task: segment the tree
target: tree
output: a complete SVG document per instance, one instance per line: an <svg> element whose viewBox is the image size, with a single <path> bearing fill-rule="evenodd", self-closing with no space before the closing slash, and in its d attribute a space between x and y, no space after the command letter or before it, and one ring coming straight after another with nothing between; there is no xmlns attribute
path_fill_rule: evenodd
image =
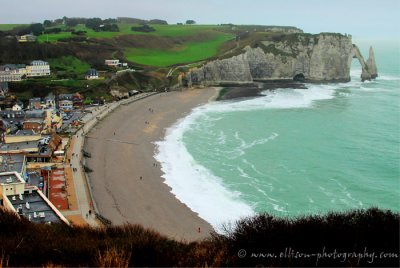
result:
<svg viewBox="0 0 400 268"><path fill-rule="evenodd" d="M115 32L119 32L119 28L117 24L105 24L104 27L103 26L101 30L104 31Z"/></svg>
<svg viewBox="0 0 400 268"><path fill-rule="evenodd" d="M85 24L86 27L89 28L93 29L94 30L98 30L100 26L103 22L102 23L102 19L98 18L90 18L92 19L87 19L87 20Z"/></svg>
<svg viewBox="0 0 400 268"><path fill-rule="evenodd" d="M44 28L42 24L40 23L34 23L36 24L31 24L29 28L30 32L37 36L42 34L44 30Z"/></svg>
<svg viewBox="0 0 400 268"><path fill-rule="evenodd" d="M154 32L155 30L154 28L146 24L143 25L138 27L131 27L132 32L133 31L142 32Z"/></svg>
<svg viewBox="0 0 400 268"><path fill-rule="evenodd" d="M150 24L167 25L168 25L168 22L164 20L157 19L153 19L148 22Z"/></svg>
<svg viewBox="0 0 400 268"><path fill-rule="evenodd" d="M191 26L191 24L195 24L197 23L193 20L188 20L187 19L186 24L190 24Z"/></svg>
<svg viewBox="0 0 400 268"><path fill-rule="evenodd" d="M43 25L45 27L50 27L54 24L49 20L44 20Z"/></svg>

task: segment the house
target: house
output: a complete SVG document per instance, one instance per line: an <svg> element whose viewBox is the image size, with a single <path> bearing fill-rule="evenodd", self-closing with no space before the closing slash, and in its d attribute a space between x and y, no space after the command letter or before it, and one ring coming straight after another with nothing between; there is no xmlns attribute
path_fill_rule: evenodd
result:
<svg viewBox="0 0 400 268"><path fill-rule="evenodd" d="M23 108L23 104L22 104L18 102L14 104L12 108L12 111L21 111Z"/></svg>
<svg viewBox="0 0 400 268"><path fill-rule="evenodd" d="M25 130L32 130L36 133L39 133L44 129L45 123L44 121L46 117L46 112L41 110L35 110L31 111L27 111L25 115L25 120L23 123L22 128Z"/></svg>
<svg viewBox="0 0 400 268"><path fill-rule="evenodd" d="M53 93L49 93L47 97L46 95L45 102L46 109L47 108L54 108L56 107L56 103L54 94Z"/></svg>
<svg viewBox="0 0 400 268"><path fill-rule="evenodd" d="M86 74L85 78L88 80L94 79L98 79L99 78L99 74L96 69L89 69Z"/></svg>
<svg viewBox="0 0 400 268"><path fill-rule="evenodd" d="M28 77L47 76L51 74L50 69L48 62L43 61L39 60L35 60L30 63L30 65L26 66L26 74Z"/></svg>
<svg viewBox="0 0 400 268"><path fill-rule="evenodd" d="M73 104L72 100L60 100L58 106L59 104L59 109L62 111L67 112L71 111L73 108Z"/></svg>
<svg viewBox="0 0 400 268"><path fill-rule="evenodd" d="M110 67L115 67L119 66L120 62L119 60L114 60L115 59L111 60L105 60L105 65L109 66Z"/></svg>
<svg viewBox="0 0 400 268"><path fill-rule="evenodd" d="M0 111L0 118L2 118L6 120L7 121L12 122L23 121L25 117L25 113L24 111L20 111L4 110L5 111Z"/></svg>
<svg viewBox="0 0 400 268"><path fill-rule="evenodd" d="M41 162L46 163L51 162L52 157L54 156L54 152L57 151L57 150L62 143L62 139L59 135L55 134L50 135L52 136L47 136L36 142L36 150L31 150L31 152L26 155L28 163L29 162Z"/></svg>
<svg viewBox="0 0 400 268"><path fill-rule="evenodd" d="M74 109L75 108L81 108L83 105L83 100L84 100L83 96L79 93L78 92L74 94L73 93L72 100Z"/></svg>
<svg viewBox="0 0 400 268"><path fill-rule="evenodd" d="M22 43L29 42L36 42L37 38L35 35L29 34L25 34L27 35L17 36L17 38L18 42Z"/></svg>
<svg viewBox="0 0 400 268"><path fill-rule="evenodd" d="M72 103L73 94L59 94L58 97L58 109L62 111L67 112L71 111L73 108L73 101Z"/></svg>
<svg viewBox="0 0 400 268"><path fill-rule="evenodd" d="M55 130L56 131L62 127L62 117L60 112L52 112L51 115L51 124L50 126L51 130Z"/></svg>
<svg viewBox="0 0 400 268"><path fill-rule="evenodd" d="M30 99L29 100L29 109L33 110L37 110L42 109L41 103L41 99L39 98L32 98Z"/></svg>

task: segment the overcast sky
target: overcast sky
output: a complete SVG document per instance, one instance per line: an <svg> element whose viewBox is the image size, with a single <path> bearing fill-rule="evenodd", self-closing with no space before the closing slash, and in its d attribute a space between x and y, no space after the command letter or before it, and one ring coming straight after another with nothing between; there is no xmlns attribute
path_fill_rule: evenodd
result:
<svg viewBox="0 0 400 268"><path fill-rule="evenodd" d="M113 18L120 16L132 17L146 19L164 19L171 23L183 22L191 18L200 24L218 24L222 23L296 26L309 33L330 32L350 33L355 37L400 38L400 0L272 0L138 0L8 0L0 0L0 24L41 22L45 19L54 19L64 17L90 17Z"/></svg>

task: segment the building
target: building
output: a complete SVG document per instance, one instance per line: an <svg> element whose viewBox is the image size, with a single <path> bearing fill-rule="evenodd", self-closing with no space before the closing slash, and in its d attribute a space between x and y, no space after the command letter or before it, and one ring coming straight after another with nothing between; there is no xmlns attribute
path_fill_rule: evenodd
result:
<svg viewBox="0 0 400 268"><path fill-rule="evenodd" d="M14 104L11 110L14 111L22 111L23 107L23 104L19 102L18 102Z"/></svg>
<svg viewBox="0 0 400 268"><path fill-rule="evenodd" d="M22 141L18 142L7 143L2 143L0 147L0 154L16 154L23 153L27 156L27 160L29 160L28 157L29 154L37 154L38 150L38 140L29 140L31 141L26 141L22 142ZM11 136L7 135L5 140L8 142L8 138Z"/></svg>
<svg viewBox="0 0 400 268"><path fill-rule="evenodd" d="M50 69L48 62L43 61L39 60L35 60L30 63L30 65L26 66L26 74L28 77L47 76L51 74Z"/></svg>
<svg viewBox="0 0 400 268"><path fill-rule="evenodd" d="M84 98L83 97L80 93L76 92L78 93L73 94L72 99L74 109L75 108L81 108L83 105Z"/></svg>
<svg viewBox="0 0 400 268"><path fill-rule="evenodd" d="M26 172L26 158L24 154L22 153L18 153L16 154L0 154L0 172L11 172L15 171L23 177L25 176Z"/></svg>
<svg viewBox="0 0 400 268"><path fill-rule="evenodd" d="M46 61L37 60L31 62L31 64L27 66L22 64L8 64L0 66L0 82L9 82L20 81L27 77L31 77L46 76L51 74L49 65Z"/></svg>
<svg viewBox="0 0 400 268"><path fill-rule="evenodd" d="M59 135L55 134L53 134L53 135L45 137L38 142L36 142L36 148L37 148L36 152L31 152L26 155L28 163L29 162L36 162L47 163L52 161L50 160L54 157L54 153L62 143L62 139Z"/></svg>
<svg viewBox="0 0 400 268"><path fill-rule="evenodd" d="M109 66L110 67L116 67L120 65L120 61L118 60L114 60L115 59L111 60L105 60L105 65Z"/></svg>
<svg viewBox="0 0 400 268"><path fill-rule="evenodd" d="M45 102L46 108L54 108L56 107L56 103L54 94L50 93L49 93L47 97L46 95Z"/></svg>
<svg viewBox="0 0 400 268"><path fill-rule="evenodd" d="M32 98L30 99L29 100L29 109L32 110L38 110L42 109L41 103L41 99L39 98Z"/></svg>
<svg viewBox="0 0 400 268"><path fill-rule="evenodd" d="M0 66L0 82L8 82L21 81L26 74L25 70L22 66L18 66L14 64L8 64Z"/></svg>
<svg viewBox="0 0 400 268"><path fill-rule="evenodd" d="M99 74L96 69L89 69L86 74L85 78L88 80L97 79L99 78Z"/></svg>
<svg viewBox="0 0 400 268"><path fill-rule="evenodd" d="M37 187L33 186L26 186L26 183L18 173L19 172L6 172L0 173L0 205L22 217L26 218L30 221L36 223L63 223L69 225L68 221L59 211Z"/></svg>
<svg viewBox="0 0 400 268"><path fill-rule="evenodd" d="M18 42L22 43L31 42L36 42L37 38L35 35L29 34L25 34L27 35L17 36L17 38Z"/></svg>
<svg viewBox="0 0 400 268"><path fill-rule="evenodd" d="M59 108L60 110L65 112L69 112L72 111L73 107L73 103L72 100L70 100L64 99L66 100L59 100L59 104L58 102Z"/></svg>
<svg viewBox="0 0 400 268"><path fill-rule="evenodd" d="M41 133L44 129L45 123L44 121L46 117L46 112L41 110L35 110L31 111L27 111L25 114L25 119L22 125L22 129L25 130L32 130L36 133Z"/></svg>
<svg viewBox="0 0 400 268"><path fill-rule="evenodd" d="M10 172L1 172L0 175L0 192L4 195L2 196L17 195L22 194L24 191L25 186L25 182L22 178L18 172L14 171Z"/></svg>
<svg viewBox="0 0 400 268"><path fill-rule="evenodd" d="M54 111L50 113L50 118L51 122L50 125L50 129L53 131L58 131L56 130L61 129L63 121L62 122L62 117L60 112L56 112Z"/></svg>

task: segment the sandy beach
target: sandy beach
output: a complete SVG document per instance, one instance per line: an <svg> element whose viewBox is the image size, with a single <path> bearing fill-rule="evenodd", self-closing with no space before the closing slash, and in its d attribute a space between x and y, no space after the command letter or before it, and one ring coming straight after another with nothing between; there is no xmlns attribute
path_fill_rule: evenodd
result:
<svg viewBox="0 0 400 268"><path fill-rule="evenodd" d="M100 214L109 219L115 224L132 223L155 229L161 233L177 239L191 241L207 237L212 230L211 225L199 217L184 204L179 201L170 191L170 187L165 184L159 164L154 158L155 147L154 142L164 139L166 129L190 112L196 106L206 103L216 95L215 88L188 90L181 92L171 92L154 95L136 102L120 107L103 120L88 133L85 144L86 149L93 156L85 161L94 172L89 173L93 196Z"/></svg>

